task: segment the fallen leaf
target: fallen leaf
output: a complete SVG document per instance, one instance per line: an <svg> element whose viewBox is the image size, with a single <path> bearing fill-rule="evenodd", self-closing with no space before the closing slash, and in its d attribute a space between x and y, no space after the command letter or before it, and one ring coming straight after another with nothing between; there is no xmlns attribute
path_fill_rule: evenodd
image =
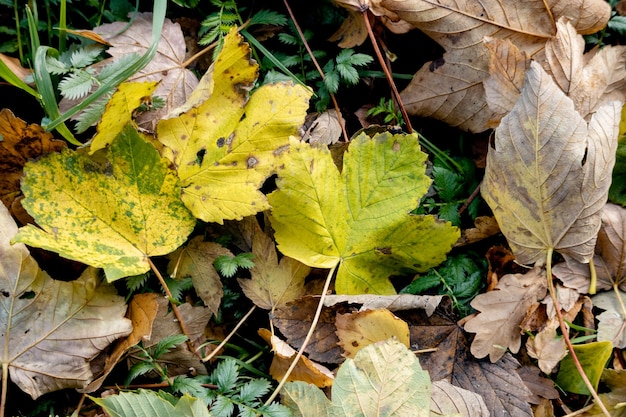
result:
<svg viewBox="0 0 626 417"><path fill-rule="evenodd" d="M599 341L580 345L574 345L574 350L579 361L592 386L597 390L599 381L607 362L612 355L613 347L610 341ZM561 362L556 379L556 384L562 389L566 391L583 395L590 395L588 387L582 379L574 362L571 356L567 356Z"/></svg>
<svg viewBox="0 0 626 417"><path fill-rule="evenodd" d="M66 147L66 142L53 139L52 135L44 130L40 125L28 124L15 116L9 109L1 109L0 114L0 161L0 200L22 224L32 223L32 219L21 205L21 197L20 182L26 162L52 152L58 152Z"/></svg>
<svg viewBox="0 0 626 417"><path fill-rule="evenodd" d="M302 129L303 131L301 135L302 140L313 145L328 145L336 143L342 135L342 124L345 125L345 122L341 116L338 116L336 110L328 110L322 113L311 113L307 115L305 123Z"/></svg>
<svg viewBox="0 0 626 417"><path fill-rule="evenodd" d="M250 269L251 279L237 279L245 295L257 306L264 309L273 311L277 308L305 295L305 279L309 274L311 268L291 258L284 256L278 261L274 241L262 231L255 218L246 218L253 222L252 231L252 252L254 256L254 267Z"/></svg>
<svg viewBox="0 0 626 417"><path fill-rule="evenodd" d="M382 6L425 33L442 46L446 51L441 59L442 65L435 67L429 61L416 73L408 87L400 94L410 114L439 119L465 130L479 132L487 129L489 121L494 118L494 113L486 104L483 82L488 76L489 54L482 40L486 37L497 39L509 39L520 50L532 56L540 53L546 43L556 32L556 20L560 17L567 17L580 34L594 33L605 26L612 12L606 2L599 0L577 0L573 3L554 0L547 2L536 0L520 2L515 0L501 1L470 1L454 3L438 0L383 0Z"/></svg>
<svg viewBox="0 0 626 417"><path fill-rule="evenodd" d="M595 307L605 310L603 313L597 315L596 318L598 321L598 341L610 341L615 347L620 348L626 347L626 319L623 312L623 300L626 300L626 292L622 291L615 292L611 291L595 295L591 298Z"/></svg>
<svg viewBox="0 0 626 417"><path fill-rule="evenodd" d="M440 304L445 296L414 295L410 294L401 294L386 296L367 294L360 294L356 295L326 295L324 304L327 308L340 303L355 304L361 304L359 311L382 309L386 309L390 311L395 311L417 309L423 309L429 317Z"/></svg>
<svg viewBox="0 0 626 417"><path fill-rule="evenodd" d="M289 137L296 134L307 110L310 91L299 85L284 83L262 85L248 98L248 92L253 86L258 74L258 66L250 57L250 47L234 29L224 40L224 45L214 64L212 77L214 86L208 98L200 104L177 117L161 120L157 126L157 137L166 147L163 154L176 166L182 189L182 200L195 216L205 221L221 223L225 220L237 220L268 209L269 205L265 196L259 189L267 178L276 170L289 143Z"/></svg>
<svg viewBox="0 0 626 417"><path fill-rule="evenodd" d="M134 111L142 104L149 99L156 88L158 83L154 82L148 83L133 82L133 83L126 82L119 85L116 91L109 100L106 105L106 109L100 121L97 126L97 132L91 141L90 146L90 154L111 144L116 137L124 130L126 125L131 122Z"/></svg>
<svg viewBox="0 0 626 417"><path fill-rule="evenodd" d="M477 295L471 303L472 307L481 312L466 322L465 330L476 334L471 347L472 354L479 359L489 355L491 362L495 362L503 356L508 348L513 354L518 352L521 345L520 325L530 305L545 297L547 289L547 280L544 272L538 267L525 274L512 274L504 276L499 282L494 291Z"/></svg>
<svg viewBox="0 0 626 417"><path fill-rule="evenodd" d="M602 374L601 381L608 387L609 391L604 393L600 393L599 396L605 407L611 410L615 410L611 417L624 417L626 414L626 409L623 404L626 400L626 370L605 369ZM594 404L588 411L579 414L584 417L600 417L605 415L598 405Z"/></svg>
<svg viewBox="0 0 626 417"><path fill-rule="evenodd" d="M432 386L431 405L431 414L435 413L438 415L452 415L456 414L466 417L487 417L491 415L482 397L478 394L453 385L444 380L433 382Z"/></svg>
<svg viewBox="0 0 626 417"><path fill-rule="evenodd" d="M197 77L185 67L185 60L186 46L183 34L178 23L173 23L170 19L165 19L156 54L150 63L140 71L128 79L128 81L156 81L160 83L153 94L164 98L165 106L158 111L145 113L137 118L138 125L151 131L155 129L156 123L171 110L183 104L199 82ZM151 44L152 28L152 13L136 13L131 24L128 28L126 22L115 22L105 24L92 29L113 46L106 51L114 58L119 59L129 54L144 55Z"/></svg>
<svg viewBox="0 0 626 417"><path fill-rule="evenodd" d="M198 398L193 397L187 393L171 402L154 391L144 390L140 390L137 392L122 392L118 394L107 396L103 398L94 398L93 401L105 410L108 415L114 415L121 416L132 415L136 417L151 417L157 415L160 417L176 417L180 416L211 417L203 400Z"/></svg>
<svg viewBox="0 0 626 417"><path fill-rule="evenodd" d="M528 339L526 345L527 351L529 356L538 360L538 365L541 370L548 375L552 373L564 357L568 354L567 347L563 338L557 336L556 330L559 326L558 320L551 320L544 329L533 337Z"/></svg>
<svg viewBox="0 0 626 417"><path fill-rule="evenodd" d="M415 135L393 135L387 132L370 137L363 133L351 141L350 148L345 155L341 175L335 166L328 150L293 140L291 156L279 173L277 182L278 190L267 196L273 209L271 218L279 251L312 267L325 268L338 267L335 289L338 294L357 294L361 293L394 294L395 290L389 279L390 275L409 271L423 272L443 261L447 253L458 238L458 229L431 216L408 215L429 187L430 180L425 174L425 155L421 152Z"/></svg>
<svg viewBox="0 0 626 417"><path fill-rule="evenodd" d="M460 239L454 246L461 246L478 242L482 240L495 235L501 231L494 217L490 216L478 216L474 221L475 227L462 230Z"/></svg>
<svg viewBox="0 0 626 417"><path fill-rule="evenodd" d="M337 315L335 323L337 329L336 333L345 356L349 358L354 358L361 349L372 344L392 338L405 345L407 348L410 347L409 336L409 329L407 323L392 314L389 310L381 309L377 310L369 310Z"/></svg>
<svg viewBox="0 0 626 417"><path fill-rule="evenodd" d="M281 381L291 364L297 353L297 352L286 343L266 329L259 329L258 333L272 348L274 355L270 368L270 374L275 380ZM332 386L334 376L330 370L325 367L310 360L306 356L301 356L298 363L289 376L288 381L300 381L311 384L321 388Z"/></svg>
<svg viewBox="0 0 626 417"><path fill-rule="evenodd" d="M79 391L83 392L90 393L99 389L106 378L129 350L141 341L149 341L151 337L153 323L158 310L157 297L157 293L146 293L144 294L135 294L128 304L128 308L127 317L131 320L132 326L132 332L126 337L118 340L114 343L110 353L106 357L102 370L98 374L94 373L95 378L84 388Z"/></svg>
<svg viewBox="0 0 626 417"><path fill-rule="evenodd" d="M33 70L25 68L21 66L19 59L12 57L6 55L0 52L0 58L3 62L11 71L14 74L21 80L25 82L31 78Z"/></svg>
<svg viewBox="0 0 626 417"><path fill-rule="evenodd" d="M52 280L48 274L40 269L23 244L10 245L10 239L17 231L17 226L4 206L0 205L0 285L3 296L0 302L0 324L3 342L2 367L8 370L11 380L34 399L46 393L66 388L84 388L93 378L89 362L115 340L129 334L133 328L129 319L124 318L126 307L123 298L117 295L114 287L103 284L96 269L90 267L76 281L66 282Z"/></svg>
<svg viewBox="0 0 626 417"><path fill-rule="evenodd" d="M559 391L555 388L555 384L552 380L541 375L540 369L534 366L522 366L516 370L517 373L524 383L524 384L532 393L532 397L528 401L533 404L540 404L543 399L555 399L559 398Z"/></svg>
<svg viewBox="0 0 626 417"><path fill-rule="evenodd" d="M330 417L333 415L332 410L332 403L321 390L317 389L314 385L299 381L286 383L281 392L282 404L288 407L293 413L294 417Z"/></svg>
<svg viewBox="0 0 626 417"><path fill-rule="evenodd" d="M21 186L26 198L22 202L41 228L31 225L21 228L14 241L54 251L67 258L77 260L92 266L104 268L108 281L146 272L151 268L146 257L168 254L180 246L195 226L195 220L179 199L180 189L175 175L151 144L145 142L131 126L127 125L125 129L111 145L108 156L110 165L100 166L87 157L76 152L66 150L27 164Z"/></svg>
<svg viewBox="0 0 626 417"><path fill-rule="evenodd" d="M495 133L495 141L488 153L485 177L482 187L482 194L492 210L519 263L530 264L546 259L549 250L557 251L567 258L573 258L581 262L588 262L592 255L601 221L600 212L606 201L614 158L621 105L614 101L602 106L587 123L574 107L573 103L558 87L553 80L537 63L533 62L527 74L520 98L511 112L503 118ZM507 176L500 175L506 170Z"/></svg>
<svg viewBox="0 0 626 417"><path fill-rule="evenodd" d="M216 258L223 255L233 256L229 250L214 242L204 242L202 236L197 236L190 240L186 246L176 251L169 255L170 261L168 265L168 273L173 276L180 278L191 277L194 289L198 295L213 314L217 316L223 293L221 278L213 265Z"/></svg>

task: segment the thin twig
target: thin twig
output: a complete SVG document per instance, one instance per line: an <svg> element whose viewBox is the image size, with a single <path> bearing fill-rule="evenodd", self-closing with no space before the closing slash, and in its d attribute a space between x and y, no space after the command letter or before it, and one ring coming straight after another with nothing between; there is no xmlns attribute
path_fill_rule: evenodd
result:
<svg viewBox="0 0 626 417"><path fill-rule="evenodd" d="M277 387L265 403L266 406L270 404L276 398L280 391L288 380L290 375L295 368L303 354L314 333L316 326L319 321L329 287L337 266L336 264L329 272L325 282L315 314L308 332L302 344L290 366L285 373Z"/></svg>
<svg viewBox="0 0 626 417"><path fill-rule="evenodd" d="M200 356L196 351L193 341L188 332L186 326L180 313L174 301L174 298L161 274L148 256L147 260L152 270L155 274L159 280L170 303L173 312L178 322L182 332L187 338L187 344L191 352L192 352L200 357Z"/></svg>
<svg viewBox="0 0 626 417"><path fill-rule="evenodd" d="M552 263L553 248L549 248L548 251L546 261L546 271L550 296L551 296L559 323L563 336L573 361L579 374L596 403L606 417L611 417L611 415L606 408L595 389L588 378L574 350L574 348L569 337L569 330L566 325L562 316L560 304L558 301L555 288L552 280L551 261Z"/></svg>
<svg viewBox="0 0 626 417"><path fill-rule="evenodd" d="M325 75L322 69L314 55L305 37L303 32L300 27L289 5L288 0L283 0L286 8L295 27L302 41L305 48L318 72L323 80L325 79ZM335 95L329 91L329 94L338 117L339 122L341 127L345 142L349 142L349 137L345 128L345 124L342 122L343 118L337 101Z"/></svg>
<svg viewBox="0 0 626 417"><path fill-rule="evenodd" d="M236 333L241 326L253 312L256 308L256 305L253 305L249 311L242 318L233 329L215 349L208 355L201 360L204 362L206 362L212 359L228 342Z"/></svg>
<svg viewBox="0 0 626 417"><path fill-rule="evenodd" d="M396 86L391 73L382 54L375 36L373 32L369 18L370 15L369 8L361 13L363 17L370 39L377 57L379 61L394 95L394 97L399 106L407 128L407 132L410 134L414 132L409 117Z"/></svg>
<svg viewBox="0 0 626 417"><path fill-rule="evenodd" d="M462 206L458 209L458 213L459 215L463 213L468 207L475 198L479 195L482 182L482 180L471 194L466 200Z"/></svg>

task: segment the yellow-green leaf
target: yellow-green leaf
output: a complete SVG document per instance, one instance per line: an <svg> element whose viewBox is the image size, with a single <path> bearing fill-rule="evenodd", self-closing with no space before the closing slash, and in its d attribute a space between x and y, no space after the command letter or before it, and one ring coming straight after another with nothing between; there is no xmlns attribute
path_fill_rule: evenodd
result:
<svg viewBox="0 0 626 417"><path fill-rule="evenodd" d="M366 293L391 294L396 292L388 279L390 275L409 271L422 272L442 262L459 235L458 229L445 222L438 221L432 216L415 216L409 214L426 192L431 182L425 174L426 155L421 151L415 135L394 135L383 133L370 138L363 133L354 139L344 157L344 167L340 175L327 148L313 148L307 144L292 140L292 152L279 173L278 190L268 196L272 207L272 223L281 252L312 267L331 268L340 263L336 281L336 292L349 294Z"/></svg>
<svg viewBox="0 0 626 417"><path fill-rule="evenodd" d="M150 268L147 257L168 254L182 244L195 225L195 220L180 200L180 188L175 173L168 168L167 161L161 158L152 145L144 141L131 126L127 125L123 132L112 142L107 163L101 166L84 155L68 150L50 155L26 165L22 186L25 197L23 204L41 228L30 225L22 228L13 240L54 251L67 258L77 260L90 265L103 268L109 281L146 272Z"/></svg>
<svg viewBox="0 0 626 417"><path fill-rule="evenodd" d="M607 362L612 357L613 346L610 341L600 341L581 345L574 345L574 350L579 361L592 385L597 388L601 376ZM557 385L564 390L570 392L585 395L589 395L589 391L586 385L582 379L571 356L567 356L561 362L556 381Z"/></svg>
<svg viewBox="0 0 626 417"><path fill-rule="evenodd" d="M248 92L255 83L259 67L250 58L250 48L234 30L225 39L224 46L213 67L213 72L208 74L213 82L201 82L198 88L207 90L205 95L195 90L191 108L177 117L161 121L157 126L158 139L167 147L163 154L175 164L181 183L183 201L195 216L205 221L222 223L226 219L238 219L269 209L266 197L258 189L282 161L282 154L289 142L289 136L297 134L297 128L303 123L311 92L301 86L288 83L261 86L248 98Z"/></svg>
<svg viewBox="0 0 626 417"><path fill-rule="evenodd" d="M126 125L131 121L133 113L143 102L149 99L159 83L155 82L134 82L132 83L124 83L120 85L107 104L106 109L97 127L97 132L91 142L90 151L91 154L98 150L107 147L121 133Z"/></svg>

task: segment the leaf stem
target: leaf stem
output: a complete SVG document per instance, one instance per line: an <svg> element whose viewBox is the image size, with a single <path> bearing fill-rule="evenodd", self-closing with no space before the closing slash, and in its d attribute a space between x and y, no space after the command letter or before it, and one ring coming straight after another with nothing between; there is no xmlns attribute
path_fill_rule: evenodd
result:
<svg viewBox="0 0 626 417"><path fill-rule="evenodd" d="M596 294L597 280L597 275L595 265L593 259L593 255L589 262L590 276L591 278L589 290L589 294Z"/></svg>
<svg viewBox="0 0 626 417"><path fill-rule="evenodd" d="M305 48L318 72L323 80L325 79L325 75L317 60L312 51L305 37L303 32L300 27L287 0L283 0L283 1L293 23L302 41ZM329 91L329 94L338 117L339 123L341 127L345 142L349 142L350 140L345 127L345 123L341 123L343 118L337 101L335 95Z"/></svg>
<svg viewBox="0 0 626 417"><path fill-rule="evenodd" d="M319 321L329 287L335 272L339 264L338 262L329 272L326 279L320 298L315 314L308 332L302 344L290 366L285 373L277 387L272 394L266 401L264 405L268 406L277 396L287 381L290 375L299 361L314 333L316 326Z"/></svg>
<svg viewBox="0 0 626 417"><path fill-rule="evenodd" d="M8 387L8 363L5 359L2 364L2 390L0 404L0 417L4 417L5 413L6 399ZM8 341L8 336L7 339Z"/></svg>
<svg viewBox="0 0 626 417"><path fill-rule="evenodd" d="M570 354L579 374L598 406L606 417L611 417L611 415L606 408L587 376L578 359L573 346L569 337L569 330L563 319L560 305L558 301L556 291L553 283L551 267L553 248L548 248L546 263L546 270L549 292L552 299L562 333Z"/></svg>
<svg viewBox="0 0 626 417"><path fill-rule="evenodd" d="M200 357L194 346L193 340L190 336L187 330L186 326L180 313L174 301L174 298L167 285L160 272L153 263L149 257L147 259L150 266L152 270L155 274L159 280L163 289L167 296L171 306L173 312L178 322L182 332L187 338L187 343L190 351Z"/></svg>
<svg viewBox="0 0 626 417"><path fill-rule="evenodd" d="M236 333L238 330L254 311L256 309L256 305L253 305L249 311L244 315L233 329L224 339L210 354L200 359L204 362L211 360L228 342Z"/></svg>

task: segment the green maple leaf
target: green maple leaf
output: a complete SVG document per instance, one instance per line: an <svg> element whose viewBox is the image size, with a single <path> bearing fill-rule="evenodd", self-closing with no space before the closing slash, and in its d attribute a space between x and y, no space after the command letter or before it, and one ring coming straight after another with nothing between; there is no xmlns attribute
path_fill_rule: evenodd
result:
<svg viewBox="0 0 626 417"><path fill-rule="evenodd" d="M327 149L317 148L292 140L292 153L279 173L278 190L268 196L272 208L272 223L280 252L312 267L331 268L339 264L335 288L338 293L368 293L391 294L396 292L389 279L389 275L407 272L423 272L441 263L459 236L458 229L429 215L418 216L409 214L430 186L430 180L425 174L426 154L422 153L415 135L394 135L383 133L370 138L363 133L354 139L344 157L342 174L337 170Z"/></svg>
<svg viewBox="0 0 626 417"><path fill-rule="evenodd" d="M146 272L150 269L147 257L168 254L182 244L195 225L195 219L180 200L180 189L176 175L152 145L143 140L129 123L111 144L106 164L100 165L85 155L69 150L48 155L36 162L29 162L25 167L22 189L25 196L23 205L41 228L31 225L21 228L14 241L54 251L65 257L97 267L103 268L109 281Z"/></svg>

